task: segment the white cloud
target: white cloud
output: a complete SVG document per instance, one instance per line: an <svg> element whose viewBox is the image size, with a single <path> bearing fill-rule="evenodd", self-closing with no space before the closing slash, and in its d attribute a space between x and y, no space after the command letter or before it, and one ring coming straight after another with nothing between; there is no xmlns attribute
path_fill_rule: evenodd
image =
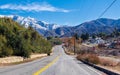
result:
<svg viewBox="0 0 120 75"><path fill-rule="evenodd" d="M65 9L59 8L52 6L49 4L37 4L33 3L33 4L22 5L10 4L1 5L0 8L0 9L4 9L17 10L30 11L37 11L35 12L44 11L57 12L70 12L70 11Z"/></svg>

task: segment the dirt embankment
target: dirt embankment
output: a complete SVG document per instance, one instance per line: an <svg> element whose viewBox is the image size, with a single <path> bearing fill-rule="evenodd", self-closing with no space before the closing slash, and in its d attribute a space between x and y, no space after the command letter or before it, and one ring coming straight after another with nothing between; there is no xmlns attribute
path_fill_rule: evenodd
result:
<svg viewBox="0 0 120 75"><path fill-rule="evenodd" d="M31 58L25 59L23 57L17 56L13 56L2 58L0 58L0 66L2 66L13 65L27 62L40 58L47 56L47 54L33 54L29 57Z"/></svg>

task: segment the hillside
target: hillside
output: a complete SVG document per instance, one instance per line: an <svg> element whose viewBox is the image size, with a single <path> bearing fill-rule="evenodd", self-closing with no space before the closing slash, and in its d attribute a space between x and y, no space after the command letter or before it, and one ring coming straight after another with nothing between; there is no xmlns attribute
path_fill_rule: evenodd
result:
<svg viewBox="0 0 120 75"><path fill-rule="evenodd" d="M107 34L108 34L112 33L115 28L120 29L120 19L118 19L114 20L114 19L101 18L99 19L94 20L87 22L85 22L79 25L71 27L60 27L55 29L54 31L57 32L57 34L62 37L67 36L71 36L75 33L78 33L76 34L81 35L83 33L95 34L98 33L103 32ZM64 35L58 34L59 33L61 32L65 34Z"/></svg>
<svg viewBox="0 0 120 75"><path fill-rule="evenodd" d="M87 33L91 34L95 33L104 32L109 34L109 33L113 32L114 28L120 28L120 20L119 19L117 20L104 18L100 18L100 19L95 20L83 23L75 27L75 32L78 32L78 34L84 33L88 32Z"/></svg>
<svg viewBox="0 0 120 75"><path fill-rule="evenodd" d="M32 27L25 28L16 22L9 18L0 18L0 57L2 57L14 55L25 57L30 57L28 56L32 53L50 53L51 49L51 44L40 35L39 34L39 33L35 31Z"/></svg>

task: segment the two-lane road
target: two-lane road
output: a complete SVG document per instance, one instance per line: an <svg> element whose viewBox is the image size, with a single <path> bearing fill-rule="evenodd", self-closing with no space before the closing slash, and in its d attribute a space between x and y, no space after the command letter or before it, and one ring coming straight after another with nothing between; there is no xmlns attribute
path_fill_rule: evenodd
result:
<svg viewBox="0 0 120 75"><path fill-rule="evenodd" d="M1 68L0 69L0 75L102 75L101 72L98 71L93 68L86 65L79 61L78 61L73 57L65 54L63 49L61 45L57 46L55 46L53 50L53 55L46 57L30 62L22 64L12 66Z"/></svg>

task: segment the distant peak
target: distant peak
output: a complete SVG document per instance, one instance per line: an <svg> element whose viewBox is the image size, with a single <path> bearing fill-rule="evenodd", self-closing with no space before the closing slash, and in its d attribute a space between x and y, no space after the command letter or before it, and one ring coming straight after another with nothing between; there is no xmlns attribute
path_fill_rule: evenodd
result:
<svg viewBox="0 0 120 75"><path fill-rule="evenodd" d="M43 22L45 24L49 24L49 23L45 21L40 21Z"/></svg>
<svg viewBox="0 0 120 75"><path fill-rule="evenodd" d="M32 20L36 20L36 19L29 16L27 18Z"/></svg>

